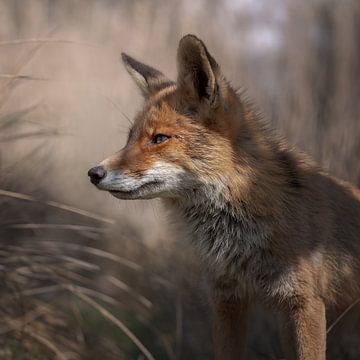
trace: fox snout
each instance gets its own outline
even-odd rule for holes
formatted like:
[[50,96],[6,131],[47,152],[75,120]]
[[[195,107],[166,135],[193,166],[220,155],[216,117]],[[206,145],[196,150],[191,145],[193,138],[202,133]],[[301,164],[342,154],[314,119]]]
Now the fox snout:
[[90,181],[95,185],[98,185],[103,178],[105,178],[107,173],[103,166],[95,166],[88,171],[88,176],[90,177]]
[[150,168],[141,172],[130,172],[130,170],[114,169],[109,168],[105,165],[101,164],[90,169],[88,173],[91,182],[100,190],[107,191],[114,196],[121,199],[146,199],[173,195],[183,188],[186,177],[182,169],[174,165],[165,163],[157,162]]
[[138,187],[138,180],[134,178],[124,175],[122,171],[113,169],[109,169],[101,163],[96,166],[89,169],[88,174],[91,183],[95,185],[99,190],[103,190],[108,191],[111,193],[116,192],[124,192],[128,193]]
[[120,186],[121,190],[127,191],[126,186],[123,190],[124,185],[124,178],[126,178],[120,170],[109,169],[101,163],[93,167],[88,171],[88,175],[91,183],[95,185],[99,190],[104,190],[108,191],[115,190]]

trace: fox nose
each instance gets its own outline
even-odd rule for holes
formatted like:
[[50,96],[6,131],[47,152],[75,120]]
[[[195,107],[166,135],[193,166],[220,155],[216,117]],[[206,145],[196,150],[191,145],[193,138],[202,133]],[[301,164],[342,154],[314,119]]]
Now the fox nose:
[[92,168],[88,171],[88,175],[90,178],[90,180],[93,184],[98,185],[102,179],[106,176],[106,170],[101,166],[97,166]]

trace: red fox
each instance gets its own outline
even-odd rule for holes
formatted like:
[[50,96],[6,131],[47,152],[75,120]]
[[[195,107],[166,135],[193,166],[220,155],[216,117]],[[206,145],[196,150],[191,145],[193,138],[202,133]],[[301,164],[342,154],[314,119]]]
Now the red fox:
[[360,296],[360,192],[353,186],[330,176],[317,167],[303,155],[278,138],[266,127],[253,107],[231,87],[202,41],[192,34],[181,38],[177,52],[178,77],[175,83],[158,71],[122,53],[122,58],[126,68],[139,87],[145,99],[144,107],[136,117],[124,148],[106,159],[87,173],[94,185],[120,199],[142,199],[161,198],[165,206],[186,232],[197,250],[212,290],[212,297],[215,311],[214,322],[215,357],[222,360],[243,359],[246,336],[246,316],[249,308],[256,299],[271,305],[285,314],[286,322],[284,330],[286,359],[311,360],[324,360],[326,355],[326,308],[346,306]]

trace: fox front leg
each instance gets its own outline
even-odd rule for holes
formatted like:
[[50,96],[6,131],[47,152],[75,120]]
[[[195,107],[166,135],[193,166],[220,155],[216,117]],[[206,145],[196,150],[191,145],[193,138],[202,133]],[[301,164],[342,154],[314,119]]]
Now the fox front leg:
[[314,298],[308,300],[300,306],[290,309],[287,313],[289,322],[284,330],[283,338],[285,341],[285,349],[286,360],[325,360],[326,356],[326,323],[325,306],[322,300]]
[[241,301],[233,297],[229,299],[220,299],[218,298],[214,299],[215,314],[214,319],[214,327],[213,331],[215,352],[215,360],[240,360],[245,359],[246,330],[247,326],[248,300]]

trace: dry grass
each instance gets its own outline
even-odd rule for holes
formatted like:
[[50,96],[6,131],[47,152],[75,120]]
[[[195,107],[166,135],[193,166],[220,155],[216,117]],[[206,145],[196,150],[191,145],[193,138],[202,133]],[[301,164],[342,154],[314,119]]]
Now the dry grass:
[[[140,272],[143,276],[145,268],[132,261],[99,248],[89,245],[88,241],[104,237],[105,230],[100,224],[115,224],[114,220],[71,206],[46,199],[43,191],[41,199],[34,196],[0,188],[1,217],[0,232],[1,237],[0,250],[0,287],[2,295],[0,299],[0,331],[1,357],[5,359],[35,359],[56,358],[62,360],[92,358],[94,352],[100,356],[107,356],[113,358],[128,358],[111,336],[98,337],[100,341],[95,350],[86,341],[86,333],[81,324],[83,306],[88,304],[88,311],[98,311],[106,321],[113,323],[129,342],[133,344],[135,349],[147,359],[154,359],[153,355],[127,325],[112,313],[114,309],[125,314],[132,312],[139,317],[139,323],[147,329],[153,303],[114,275],[107,274],[103,269],[110,262],[121,265],[133,272]],[[26,121],[26,115],[36,110],[36,106],[23,109],[0,116],[1,143],[38,136],[48,138],[52,134],[49,123],[44,130],[39,131],[35,123],[35,129],[26,133],[19,133],[19,123]],[[35,80],[32,78],[16,75],[4,78],[7,80],[1,91],[3,106],[15,90],[18,84],[14,80]],[[0,177],[0,185],[5,186],[9,178],[12,186],[32,190],[25,179],[16,178],[17,173],[13,171],[8,179]],[[160,337],[164,348],[163,352],[170,354],[169,358],[173,359],[174,350],[169,342],[153,324],[152,331],[156,330],[156,337]],[[82,218],[81,224],[57,223],[40,223],[35,220],[47,218],[52,212],[61,222],[68,218],[75,222]],[[18,73],[39,48],[38,43],[34,41],[35,45],[17,68]],[[161,277],[153,275],[154,281],[166,283]],[[30,160],[35,162],[42,159],[31,154]],[[119,293],[126,294],[125,301],[117,298]],[[104,289],[116,288],[114,295]],[[59,241],[50,239],[55,236]]]
[[[156,203],[126,204],[110,199],[94,191],[86,177],[86,170],[122,145],[131,118],[141,99],[118,62],[120,51],[126,51],[157,66],[171,76],[175,77],[175,52],[178,39],[185,33],[193,32],[205,40],[235,85],[243,85],[271,122],[294,143],[308,152],[333,174],[360,184],[360,123],[359,119],[360,73],[360,6],[356,0],[335,3],[325,0],[301,3],[296,0],[261,2],[249,11],[244,7],[209,1],[198,7],[190,1],[102,1],[96,0],[71,2],[32,0],[22,7],[5,0],[0,1],[0,52],[0,94],[0,359],[211,359],[210,311],[198,267],[186,243],[169,240]],[[330,315],[328,359],[356,359],[360,357],[358,324],[360,320],[358,303],[340,315]],[[281,359],[281,353],[275,315],[270,315],[262,307],[256,307],[252,317],[249,342],[249,359]]]

